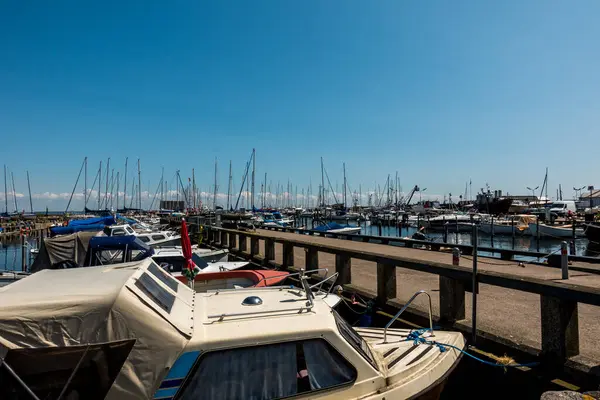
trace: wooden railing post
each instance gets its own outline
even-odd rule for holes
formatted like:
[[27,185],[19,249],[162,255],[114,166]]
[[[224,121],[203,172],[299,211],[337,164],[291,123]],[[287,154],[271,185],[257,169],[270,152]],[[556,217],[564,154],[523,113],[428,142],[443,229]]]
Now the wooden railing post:
[[394,265],[379,263],[377,263],[377,301],[381,304],[385,304],[387,300],[395,298],[397,294],[396,291],[397,286],[396,283],[396,268]]
[[250,254],[253,256],[258,256],[259,254],[259,240],[257,236],[251,236],[250,239]]
[[465,284],[461,281],[443,276],[439,276],[439,293],[440,315],[440,319],[445,322],[454,322],[465,318]]
[[294,264],[294,245],[288,242],[284,242],[283,245],[283,267],[286,268],[292,267]]
[[215,246],[218,242],[218,239],[219,231],[216,229],[212,229],[212,242]]
[[340,274],[337,280],[340,284],[351,284],[351,258],[344,253],[339,253],[335,255],[335,262],[336,272]]
[[541,315],[542,355],[550,362],[562,364],[568,358],[579,354],[578,308],[577,302],[557,298],[549,296],[541,295]]
[[318,269],[318,250],[312,247],[310,247],[306,249],[305,258],[305,270],[307,271],[311,270]]
[[247,236],[243,234],[240,234],[239,237],[239,251],[242,252],[247,252]]
[[228,247],[228,233],[224,231],[221,231],[220,234],[220,245],[223,247]]
[[265,265],[267,265],[268,267],[269,262],[274,260],[275,258],[275,243],[273,239],[269,238],[265,238]]
[[232,232],[230,232],[229,235],[229,248],[231,249],[235,249],[237,246],[237,238],[236,233]]

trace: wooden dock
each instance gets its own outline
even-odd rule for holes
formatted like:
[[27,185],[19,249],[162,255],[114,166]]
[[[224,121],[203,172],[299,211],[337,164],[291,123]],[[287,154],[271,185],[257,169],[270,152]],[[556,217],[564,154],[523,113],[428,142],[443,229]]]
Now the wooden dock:
[[[476,339],[490,341],[538,356],[548,365],[574,366],[578,370],[596,375],[600,361],[600,344],[596,339],[600,326],[600,265],[572,259],[568,279],[562,279],[562,270],[547,265],[504,259],[479,257],[475,276],[476,296],[472,295],[473,269],[473,256],[462,256],[458,265],[453,265],[453,255],[442,246],[430,251],[413,248],[373,243],[361,236],[344,235],[346,240],[298,233],[264,230],[254,232],[231,230],[209,226],[203,226],[203,238],[210,245],[228,248],[233,253],[269,268],[296,269],[328,268],[330,273],[340,273],[336,284],[344,284],[344,289],[375,300],[379,307],[396,309],[402,306],[416,291],[424,289],[433,295],[435,318],[444,326],[463,331],[470,336],[473,327],[472,306],[476,300]],[[423,316],[427,309],[424,298],[408,310],[417,316]]]

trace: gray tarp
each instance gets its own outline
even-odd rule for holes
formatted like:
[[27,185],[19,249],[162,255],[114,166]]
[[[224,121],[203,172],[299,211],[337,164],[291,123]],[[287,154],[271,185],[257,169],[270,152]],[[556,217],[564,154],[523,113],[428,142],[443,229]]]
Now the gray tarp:
[[85,265],[86,256],[90,239],[96,235],[96,232],[78,232],[69,235],[47,238],[42,241],[39,251],[30,269],[32,273],[45,269],[50,269],[57,263],[65,261],[73,261],[80,267]]

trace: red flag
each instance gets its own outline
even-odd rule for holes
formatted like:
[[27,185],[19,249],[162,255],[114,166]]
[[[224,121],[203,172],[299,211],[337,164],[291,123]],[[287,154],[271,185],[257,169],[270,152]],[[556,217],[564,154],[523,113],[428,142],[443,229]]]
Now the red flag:
[[191,243],[186,223],[184,218],[182,218],[181,235],[181,243],[183,255],[185,259],[186,264],[186,268],[191,272],[193,272],[195,266],[192,260],[192,250]]

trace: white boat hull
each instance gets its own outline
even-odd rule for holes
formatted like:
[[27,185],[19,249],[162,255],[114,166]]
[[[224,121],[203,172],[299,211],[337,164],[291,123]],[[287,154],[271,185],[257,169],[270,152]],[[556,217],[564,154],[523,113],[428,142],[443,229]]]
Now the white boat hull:
[[512,235],[514,230],[515,235],[531,235],[529,227],[522,226],[508,225],[493,225],[493,226],[489,223],[483,223],[479,225],[479,229],[483,232],[487,234],[492,234],[492,230],[495,235]]
[[347,227],[349,228],[335,229],[329,230],[325,233],[330,233],[349,234],[356,234],[360,233],[361,229],[360,227]]
[[[564,227],[554,226],[543,224],[539,224],[539,234],[541,237],[556,238],[573,238],[573,229],[570,227]],[[533,236],[538,236],[538,225],[534,223],[529,223],[529,230]],[[580,228],[575,228],[575,237],[580,237],[584,236],[584,230]]]

